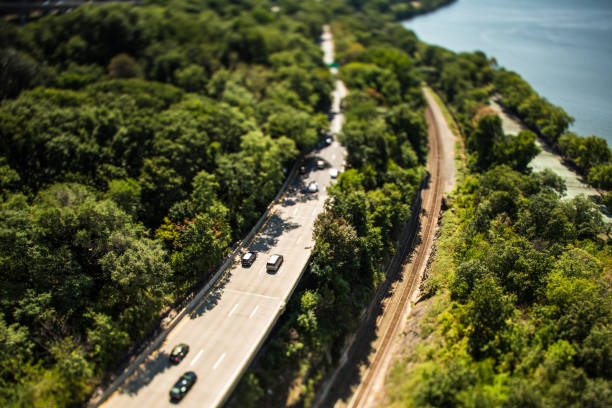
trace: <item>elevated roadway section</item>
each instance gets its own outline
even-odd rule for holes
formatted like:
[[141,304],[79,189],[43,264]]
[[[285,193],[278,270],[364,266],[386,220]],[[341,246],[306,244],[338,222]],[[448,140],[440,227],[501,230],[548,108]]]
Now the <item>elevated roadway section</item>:
[[[210,292],[206,294],[198,305],[171,330],[156,349],[151,351],[137,367],[132,367],[132,374],[96,406],[107,408],[132,407],[154,408],[172,406],[168,392],[181,375],[187,371],[194,371],[198,377],[195,384],[179,404],[185,408],[201,408],[218,407],[226,400],[284,309],[308,262],[314,242],[312,235],[315,218],[323,211],[328,186],[333,182],[329,169],[342,169],[346,151],[335,139],[329,144],[325,143],[305,157],[304,163],[306,170],[305,174],[296,175],[278,202],[270,211],[269,216],[247,250],[258,253],[255,262],[247,269],[236,260]],[[333,116],[331,127],[333,134],[340,131],[343,118],[339,110],[341,98],[346,94],[346,87],[337,80],[333,98]],[[170,364],[169,355],[173,347],[183,342],[190,346],[190,351],[179,365]],[[330,32],[326,26],[321,42],[327,64],[333,61],[333,45]],[[272,254],[281,254],[285,259],[277,272],[266,271],[266,262]],[[303,188],[313,182],[317,183],[318,191],[314,193],[303,192]],[[322,160],[323,166],[316,165]]]

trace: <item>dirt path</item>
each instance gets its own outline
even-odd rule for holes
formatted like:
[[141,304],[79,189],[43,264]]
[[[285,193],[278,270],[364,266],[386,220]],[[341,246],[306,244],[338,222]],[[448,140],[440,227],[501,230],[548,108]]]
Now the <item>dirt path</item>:
[[410,246],[400,271],[376,306],[375,312],[363,323],[346,355],[347,359],[340,369],[326,401],[320,406],[329,407],[379,407],[383,397],[383,387],[385,378],[391,364],[397,336],[401,331],[411,310],[411,304],[416,298],[420,282],[430,254],[441,206],[442,194],[453,189],[455,176],[453,150],[455,139],[447,124],[443,115],[429,91],[424,90],[428,106],[426,116],[429,126],[429,138],[430,148],[428,160],[429,182],[421,192],[420,223],[409,238]]

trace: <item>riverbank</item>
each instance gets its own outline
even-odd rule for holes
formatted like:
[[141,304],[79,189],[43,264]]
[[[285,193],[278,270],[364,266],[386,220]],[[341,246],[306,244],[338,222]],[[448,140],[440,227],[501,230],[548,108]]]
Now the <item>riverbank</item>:
[[612,58],[612,43],[608,40],[612,34],[612,3],[600,0],[581,2],[546,0],[535,2],[524,0],[507,1],[499,0],[461,0],[426,15],[404,21],[403,26],[413,31],[424,42],[441,46],[455,52],[480,50],[496,60],[499,65],[518,73],[541,95],[545,95],[550,102],[560,106],[576,120],[569,129],[583,136],[597,135],[606,139],[612,145],[612,122],[608,113],[612,110],[612,83],[609,79],[608,68]]
[[[567,191],[564,198],[571,199],[581,194],[585,195],[597,202],[601,202],[601,195],[599,191],[587,184],[586,180],[563,163],[562,157],[555,153],[549,145],[539,137],[535,144],[542,150],[529,164],[533,171],[537,172],[549,169],[562,178],[566,182]],[[526,128],[518,118],[505,111],[502,106],[494,100],[490,100],[489,103],[492,109],[498,114],[502,121],[502,126],[505,134],[515,135]],[[603,206],[600,206],[605,223],[612,223],[612,217]]]

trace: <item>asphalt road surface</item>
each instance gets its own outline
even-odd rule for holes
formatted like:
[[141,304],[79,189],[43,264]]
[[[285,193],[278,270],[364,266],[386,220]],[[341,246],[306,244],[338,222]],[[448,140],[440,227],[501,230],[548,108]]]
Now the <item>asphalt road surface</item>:
[[[226,399],[283,310],[285,303],[299,280],[308,260],[313,244],[312,232],[315,218],[322,211],[327,194],[327,187],[332,181],[329,170],[335,168],[341,171],[346,151],[335,139],[330,145],[323,143],[305,158],[306,174],[297,175],[278,204],[272,209],[270,217],[253,241],[249,249],[257,252],[257,259],[250,267],[244,268],[237,261],[220,282],[191,313],[184,318],[168,335],[164,343],[146,359],[130,378],[101,405],[105,408],[124,407],[143,407],[148,408],[173,406],[168,395],[172,386],[185,371],[193,371],[199,376],[194,386],[179,403],[181,407],[218,407]],[[339,103],[346,90],[341,82],[337,82],[334,98],[333,116],[331,127],[333,132],[338,132],[342,124],[342,116],[339,112]],[[191,350],[179,365],[169,363],[169,352],[178,343],[187,343]],[[278,271],[273,273],[267,271],[265,265],[271,254],[282,254],[285,260]],[[333,59],[333,48],[331,36],[327,30],[322,39],[326,60]],[[301,188],[313,181],[318,183],[319,191],[315,193],[303,193]],[[324,160],[324,169],[317,168],[317,160]]]

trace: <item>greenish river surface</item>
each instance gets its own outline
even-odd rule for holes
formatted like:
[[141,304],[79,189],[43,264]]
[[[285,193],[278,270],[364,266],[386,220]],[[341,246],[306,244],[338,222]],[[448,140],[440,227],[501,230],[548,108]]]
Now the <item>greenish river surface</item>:
[[491,57],[495,57],[499,65],[517,72],[533,86],[536,91],[556,105],[562,106],[575,120],[572,130],[583,136],[596,135],[605,138],[612,147],[612,0],[459,0],[453,4],[432,13],[405,22],[404,26],[412,30],[425,42],[442,46],[455,51],[468,51],[481,50]]

